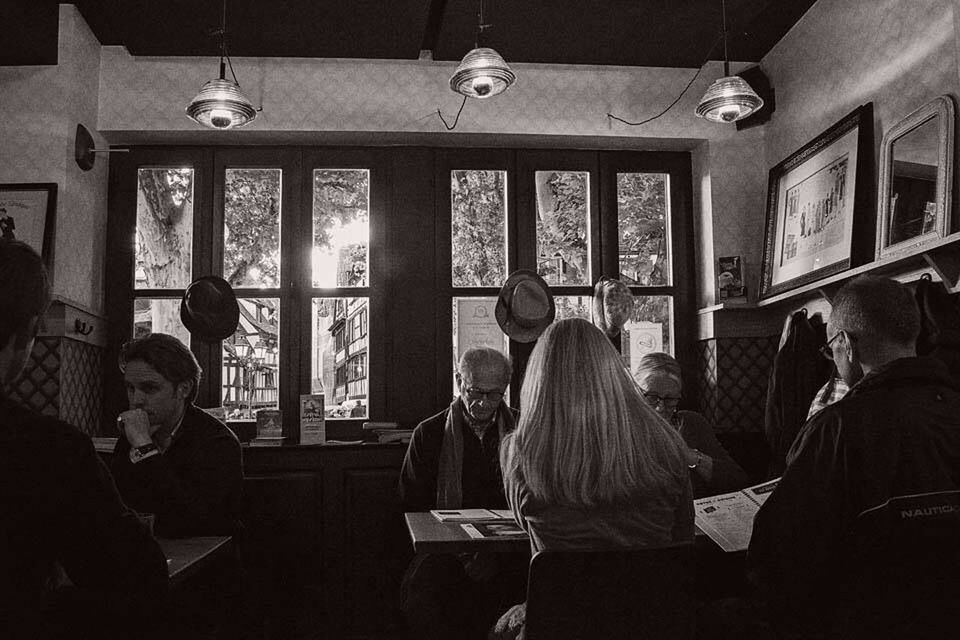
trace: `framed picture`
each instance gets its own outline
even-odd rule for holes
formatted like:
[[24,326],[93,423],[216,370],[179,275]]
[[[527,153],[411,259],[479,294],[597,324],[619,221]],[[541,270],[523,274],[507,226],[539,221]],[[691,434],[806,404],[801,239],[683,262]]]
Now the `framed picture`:
[[759,298],[768,298],[871,260],[873,256],[875,218],[872,214],[873,121],[872,102],[857,109],[770,170],[766,211],[766,224]]
[[35,183],[33,184],[0,184],[0,236],[25,242],[41,254],[48,267],[52,267],[56,205],[57,183]]

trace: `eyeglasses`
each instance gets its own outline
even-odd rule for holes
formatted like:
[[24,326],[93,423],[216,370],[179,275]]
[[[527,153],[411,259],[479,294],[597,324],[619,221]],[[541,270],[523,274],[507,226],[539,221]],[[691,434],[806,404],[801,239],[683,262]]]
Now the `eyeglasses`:
[[655,407],[659,404],[661,404],[665,407],[670,408],[676,407],[679,403],[681,399],[680,397],[670,396],[662,396],[642,390],[641,391],[643,396],[651,406]]
[[834,359],[832,350],[831,345],[844,331],[840,330],[823,345],[819,349],[821,355],[828,360],[833,361]]
[[488,400],[494,402],[499,402],[504,396],[504,392],[497,390],[483,390],[475,387],[471,387],[464,390],[467,399],[471,401]]

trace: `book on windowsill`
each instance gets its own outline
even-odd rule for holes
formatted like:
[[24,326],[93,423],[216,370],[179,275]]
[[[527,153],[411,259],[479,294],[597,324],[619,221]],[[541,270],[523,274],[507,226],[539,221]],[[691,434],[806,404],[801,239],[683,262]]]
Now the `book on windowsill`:
[[391,429],[387,430],[375,430],[379,444],[395,442],[409,443],[412,438],[413,430],[411,429]]
[[746,550],[749,546],[755,515],[777,485],[778,478],[739,491],[702,498],[694,501],[695,517],[696,526],[727,552]]
[[289,438],[282,436],[257,436],[249,442],[250,446],[281,446],[289,442]]
[[440,510],[431,510],[431,514],[438,520],[442,522],[508,520],[513,520],[512,510],[504,509],[442,509]]

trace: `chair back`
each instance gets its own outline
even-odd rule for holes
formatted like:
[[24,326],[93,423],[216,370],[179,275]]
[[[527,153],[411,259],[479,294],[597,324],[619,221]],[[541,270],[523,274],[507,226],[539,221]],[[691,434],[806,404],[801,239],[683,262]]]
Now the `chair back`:
[[955,625],[956,610],[960,602],[960,491],[950,490],[923,494],[896,496],[885,503],[860,514],[854,526],[850,573],[854,579],[848,591],[850,596],[843,623],[849,638],[909,637],[915,639],[941,637],[941,630]]
[[657,640],[662,639],[680,640],[693,637],[695,614],[693,598],[693,546],[689,544],[675,547],[593,551],[541,551],[531,559],[529,574],[525,631],[527,640],[575,640],[605,639]]

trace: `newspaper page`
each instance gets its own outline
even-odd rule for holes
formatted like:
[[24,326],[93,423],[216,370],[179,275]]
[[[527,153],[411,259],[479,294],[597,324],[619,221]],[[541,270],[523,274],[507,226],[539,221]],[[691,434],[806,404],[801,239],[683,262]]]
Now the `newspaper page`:
[[703,498],[694,501],[696,525],[726,552],[742,551],[748,548],[752,532],[754,516],[778,483],[779,478],[740,491]]
[[512,521],[504,521],[480,523],[467,523],[459,525],[472,539],[489,538],[518,537],[525,537],[527,533]]

